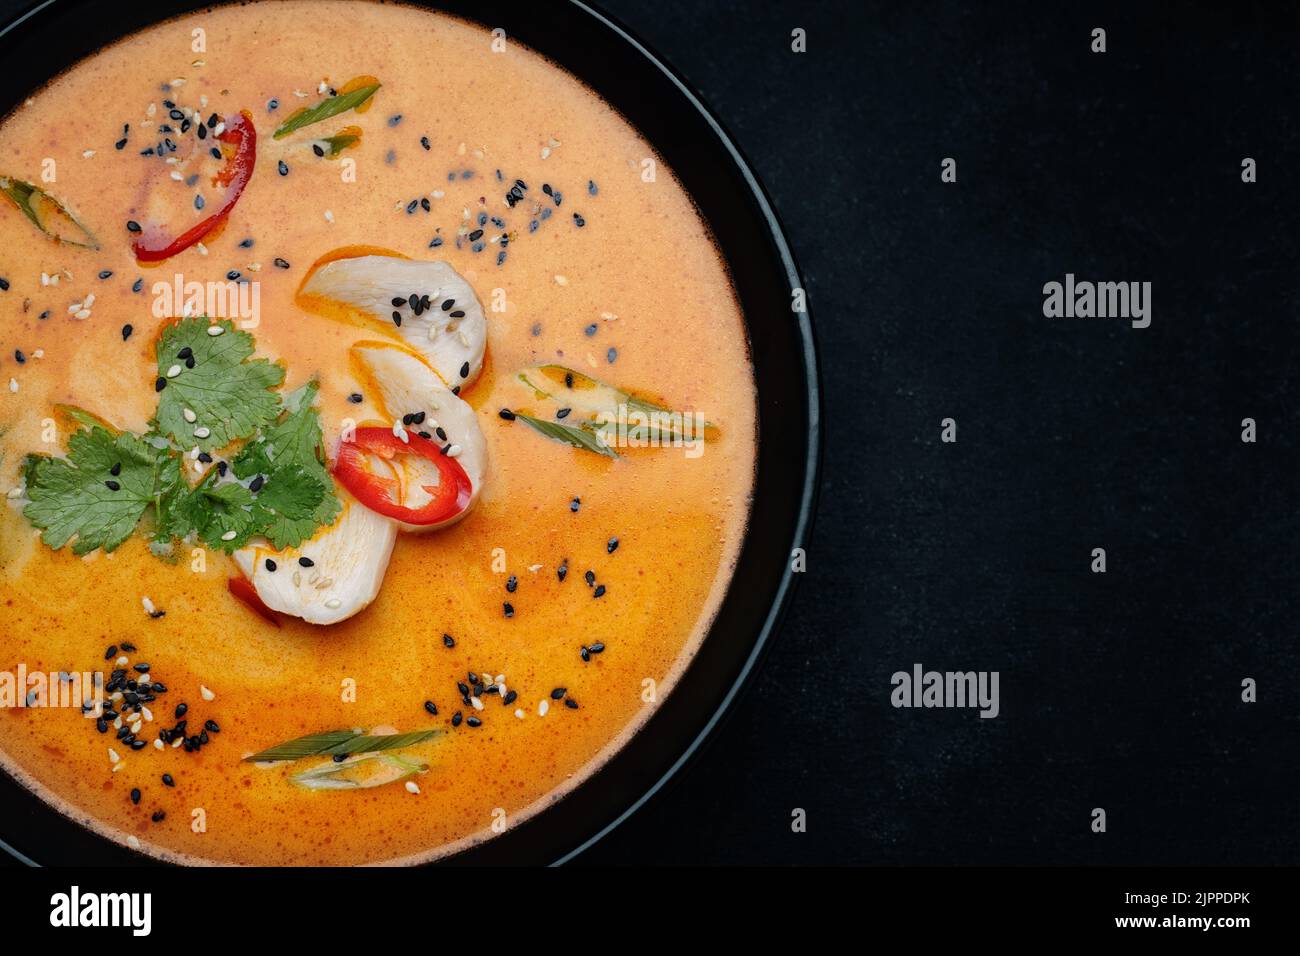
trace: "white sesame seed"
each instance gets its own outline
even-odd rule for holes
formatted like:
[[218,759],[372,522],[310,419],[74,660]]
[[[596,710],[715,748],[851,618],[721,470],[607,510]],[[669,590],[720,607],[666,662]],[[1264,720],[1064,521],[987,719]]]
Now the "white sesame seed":
[[116,773],[121,770],[125,766],[124,762],[120,762],[113,765],[110,772]]
[[205,426],[201,426],[193,431],[194,437],[201,439],[205,439],[211,436],[211,430]]
[[332,223],[335,221],[333,211],[328,209],[324,213],[324,217],[327,222]]
[[168,370],[166,374],[169,379],[177,377],[182,372],[182,366],[178,364],[173,364]]
[[414,781],[407,781],[404,786],[408,792],[414,794],[420,794],[420,789]]
[[521,709],[516,709],[514,713],[516,717],[520,719],[524,719],[525,715],[524,711]]
[[214,700],[216,695],[209,689],[205,685],[200,685],[200,696],[206,701],[210,701]]
[[122,667],[126,666],[129,662],[128,658],[124,655],[122,655],[117,658],[116,663],[117,665]]
[[538,703],[538,716],[545,716],[549,709],[549,700],[544,698]]
[[338,609],[342,603],[340,599],[336,598],[331,598],[325,602],[326,608],[333,609]]
[[142,605],[145,613],[152,615],[156,609],[154,604],[148,596],[142,596]]
[[153,745],[157,750],[163,750],[165,746],[161,739],[155,739]]
[[84,308],[75,313],[74,318],[80,320],[84,320],[89,319],[91,315],[91,311]]
[[[152,722],[154,720],[152,713],[148,707],[142,705],[141,710],[141,714],[146,721]],[[143,683],[142,681],[137,683]]]
[[392,430],[392,434],[400,439],[403,443],[409,443],[409,437],[407,432],[400,421],[395,421]]
[[225,330],[223,326],[219,325],[211,325],[207,330],[207,334],[214,337],[222,334]]
[[454,458],[459,457],[462,452],[461,446],[457,444],[452,444],[447,453],[448,457]]
[[567,286],[568,282],[567,277],[558,274],[554,276],[554,280],[558,285],[563,286]]
[[221,540],[225,541],[229,541],[233,540],[237,537],[237,533],[234,529],[226,532],[221,535]]
[[127,844],[134,849],[139,849],[141,846],[141,841],[134,835],[132,834],[127,836]]
[[17,393],[19,389],[19,384],[15,378],[11,378],[9,382],[9,390],[13,393]]
[[92,149],[88,149],[83,152],[83,158],[92,158],[96,153],[96,151]]
[[196,247],[200,254],[204,256],[208,256],[208,250],[205,244],[201,242],[197,242]]
[[481,700],[477,696],[472,696],[470,699],[471,705],[477,710],[483,710],[484,706]]
[[120,761],[120,756],[111,746],[108,750],[108,755],[111,762],[116,763]]
[[183,411],[183,416],[188,423],[193,423],[196,421],[197,417],[196,413],[192,410],[186,407]]

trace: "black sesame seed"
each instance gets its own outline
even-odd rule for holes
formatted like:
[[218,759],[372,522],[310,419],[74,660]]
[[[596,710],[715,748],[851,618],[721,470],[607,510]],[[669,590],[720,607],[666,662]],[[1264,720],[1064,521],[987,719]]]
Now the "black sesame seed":
[[305,568],[309,568],[314,566],[314,561],[306,556],[299,557],[298,563]]
[[340,753],[332,756],[332,760],[336,763],[340,763],[344,762],[347,758],[347,754]]
[[360,404],[364,400],[362,394],[353,392],[348,397],[348,402],[354,404]]
[[317,157],[322,157],[325,155],[324,150],[319,144],[313,144],[312,149],[314,153]]
[[165,773],[161,775],[161,780],[164,785],[168,787],[175,787],[175,781],[171,774]]
[[460,369],[460,378],[468,378],[470,371],[470,366],[467,360],[462,365]]
[[591,337],[595,335],[598,329],[597,324],[593,323],[584,328],[584,333],[587,337]]
[[122,138],[115,143],[115,148],[118,150],[123,150],[127,144],[127,138]]
[[210,128],[214,128],[219,124],[220,120],[217,114],[213,112],[210,116],[207,121],[207,126]]
[[102,734],[107,732],[108,728],[108,722],[102,717],[96,720],[96,728],[98,732]]
[[423,705],[425,710],[432,716],[437,716],[438,712],[436,705],[431,700],[426,700]]
[[600,598],[606,593],[606,589],[605,585],[601,584],[602,585],[597,585],[593,592],[593,598]]
[[[116,477],[120,475],[121,469],[121,462],[115,462],[110,468],[110,474]],[[124,650],[134,650],[134,647],[123,644],[122,646]]]
[[204,728],[213,733],[220,733],[220,728],[216,721],[211,719],[205,721]]
[[146,674],[150,671],[151,665],[147,663],[138,663],[133,666],[133,668],[136,672],[142,674]]
[[580,498],[574,497],[570,504],[570,510],[575,513],[578,512],[581,504]]
[[607,543],[607,553],[612,554],[619,546],[619,539],[616,537],[611,537]]
[[593,585],[595,581],[595,575],[593,571],[587,570],[584,574],[584,579],[589,587]]
[[402,318],[401,313],[397,311],[392,311],[392,319],[395,325],[400,327],[402,322]]
[[268,112],[272,112],[279,108],[279,103],[278,99],[272,98],[267,103],[267,107]]
[[109,660],[116,656],[118,652],[118,648],[117,645],[110,645],[106,650],[104,656],[104,660]]
[[282,258],[277,257],[273,260],[274,264],[277,268],[286,269],[286,270],[290,268],[289,262]]
[[459,726],[462,721],[462,714],[458,710],[453,716],[451,722],[452,726],[455,727]]
[[156,823],[162,822],[165,819],[166,815],[165,811],[159,810],[152,814],[151,820]]
[[508,602],[503,603],[503,610],[505,618],[512,618],[515,612],[513,606]]
[[580,228],[585,226],[585,219],[579,214],[575,212],[572,216],[576,226]]
[[111,277],[113,274],[111,270],[103,270],[98,274],[99,280],[105,280]]
[[141,750],[147,746],[147,742],[139,739],[132,739],[129,744],[132,750]]
[[237,281],[240,277],[240,272],[236,270],[232,270],[227,273],[227,279],[230,281]]
[[287,176],[289,172],[289,168],[285,161],[281,160],[278,163],[278,171],[281,176]]
[[556,418],[561,420],[567,417],[570,413],[571,409],[567,407],[559,409],[556,413]]
[[441,303],[441,308],[444,312],[449,311],[454,307],[455,303],[455,299],[447,299]]
[[251,248],[254,244],[254,240],[251,238],[246,238],[239,243],[239,248]]
[[461,310],[455,310],[450,313],[450,318],[465,318],[465,312]]
[[133,804],[138,805],[142,797],[141,791],[137,788],[133,788],[130,792],[130,798]]
[[[133,652],[137,650],[136,646],[134,644],[127,642],[122,642],[120,646],[124,652]],[[114,467],[120,467],[119,465]]]
[[514,702],[517,698],[517,692],[511,689],[503,698],[503,705],[508,705]]
[[272,573],[276,571],[278,566],[274,560],[268,557],[265,561],[265,566],[267,571]]
[[471,727],[479,728],[482,724],[481,719],[475,716],[471,716],[466,719],[466,724]]
[[155,382],[155,392],[161,392],[166,387],[167,381],[165,377],[159,376]]
[[202,195],[200,194],[195,196],[193,204],[196,210],[202,210],[205,205],[205,201]]
[[398,125],[402,120],[402,114],[396,114],[389,117],[388,124],[390,127],[394,127]]
[[423,148],[427,151],[431,149],[431,145],[429,140],[427,136],[423,136],[420,138],[420,142]]
[[212,456],[207,452],[201,451],[198,456],[199,461],[205,464],[210,464],[213,460]]
[[564,702],[566,707],[573,709],[578,709],[578,703],[574,699],[570,698],[566,698]]
[[510,575],[506,583],[506,591],[513,594],[517,589],[517,577],[514,575]]
[[249,490],[254,493],[260,491],[265,481],[265,477],[259,473],[250,483],[249,486]]
[[501,408],[498,414],[500,418],[507,421],[513,421],[516,417],[514,413],[508,408]]
[[133,284],[131,288],[133,293],[138,293],[142,291],[144,283],[142,278],[138,278]]
[[220,160],[223,158],[220,149],[214,147],[210,149],[210,153],[214,159]]
[[174,718],[178,720],[184,717],[188,710],[188,705],[183,702],[176,706],[174,713]]
[[18,364],[25,364],[26,360],[25,354],[20,350],[15,350],[14,356],[15,360]]
[[445,647],[452,648],[455,646],[455,640],[451,635],[444,633],[442,639]]
[[391,305],[395,308],[399,308],[405,305],[407,302],[406,298],[402,297],[394,297],[391,301]]
[[470,692],[469,687],[465,682],[458,682],[456,686],[459,692],[464,696],[468,696]]
[[127,220],[126,227],[129,232],[135,233],[139,233],[142,231],[140,225],[135,220]]
[[567,692],[567,688],[563,687],[556,687],[550,692],[551,699],[558,700],[564,697]]
[[617,360],[618,352],[615,347],[610,347],[607,351],[607,359],[608,363],[612,364]]
[[588,193],[593,196],[597,195],[598,189],[593,180],[589,180],[588,187]]
[[131,324],[127,324],[122,327],[121,334],[123,341],[129,339],[133,332],[133,327]]
[[561,564],[557,570],[557,576],[559,581],[562,582],[566,579],[568,570],[566,562],[565,564]]
[[603,642],[597,642],[589,645],[588,650],[593,654],[597,654],[602,653],[605,649]]
[[588,662],[590,659],[590,653],[588,647],[584,645],[580,647],[580,657],[584,662]]

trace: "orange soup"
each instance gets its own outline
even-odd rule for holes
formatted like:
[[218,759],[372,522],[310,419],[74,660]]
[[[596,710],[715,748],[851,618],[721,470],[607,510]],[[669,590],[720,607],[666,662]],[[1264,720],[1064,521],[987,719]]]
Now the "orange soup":
[[166,860],[244,864],[356,864],[425,861],[492,838],[575,788],[643,724],[689,662],[727,587],[746,523],[753,476],[756,410],[744,326],[725,266],[690,199],[644,138],[593,92],[537,54],[480,26],[404,6],[292,0],[215,9],[158,25],[80,63],[31,97],[0,124],[0,332],[4,339],[0,423],[0,764],[51,804],[110,838]]

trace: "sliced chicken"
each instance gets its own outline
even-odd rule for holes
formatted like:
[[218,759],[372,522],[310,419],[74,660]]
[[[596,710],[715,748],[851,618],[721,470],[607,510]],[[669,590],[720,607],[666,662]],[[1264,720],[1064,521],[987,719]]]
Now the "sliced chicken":
[[472,489],[469,505],[457,515],[439,524],[421,526],[402,524],[402,529],[419,532],[445,527],[458,521],[474,506],[485,479],[487,466],[486,443],[474,410],[443,384],[440,378],[422,357],[395,343],[364,341],[352,346],[351,354],[364,390],[376,395],[388,418],[387,424],[402,423],[409,415],[423,418],[403,426],[409,432],[425,434],[455,457],[468,476]]
[[234,559],[262,600],[270,609],[320,625],[335,624],[356,614],[372,602],[380,590],[398,531],[397,523],[361,505],[339,486],[336,491],[344,508],[336,522],[296,549],[273,550],[267,545],[251,545],[235,552]]
[[298,304],[309,312],[380,329],[401,339],[424,358],[448,388],[465,388],[477,378],[482,366],[487,337],[485,314],[470,284],[446,262],[414,260],[393,253],[361,247],[339,250],[324,257],[312,267],[298,293]]

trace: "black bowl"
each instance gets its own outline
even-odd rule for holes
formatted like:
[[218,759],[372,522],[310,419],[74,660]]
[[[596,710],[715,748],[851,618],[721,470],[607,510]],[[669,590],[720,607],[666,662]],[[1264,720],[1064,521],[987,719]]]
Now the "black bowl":
[[[805,546],[814,507],[820,450],[820,404],[814,339],[808,313],[792,311],[792,290],[803,287],[781,229],[761,186],[719,123],[675,73],[619,24],[582,3],[524,4],[486,0],[453,0],[426,6],[498,28],[567,69],[613,104],[654,145],[697,203],[729,265],[745,317],[758,392],[759,438],[756,482],[749,525],[733,582],[708,636],[682,678],[645,725],[602,769],[558,803],[496,838],[450,858],[453,863],[550,863],[570,860],[642,806],[701,747],[755,670],[792,594],[792,550]],[[44,0],[0,30],[0,115],[5,114],[46,80],[86,56],[141,28],[211,4],[171,0],[134,0],[130,4],[83,0]],[[74,823],[6,775],[0,776],[0,846],[25,862],[55,865],[138,864],[149,860]]]

